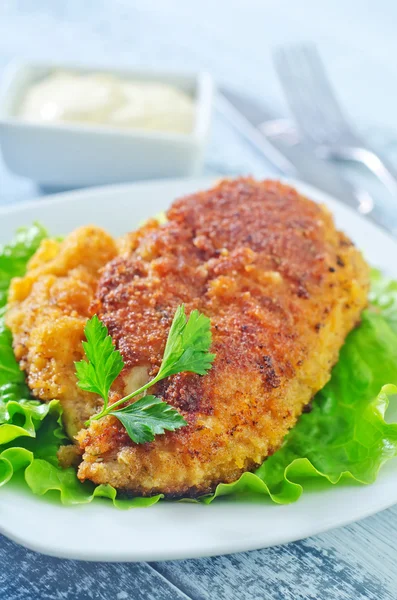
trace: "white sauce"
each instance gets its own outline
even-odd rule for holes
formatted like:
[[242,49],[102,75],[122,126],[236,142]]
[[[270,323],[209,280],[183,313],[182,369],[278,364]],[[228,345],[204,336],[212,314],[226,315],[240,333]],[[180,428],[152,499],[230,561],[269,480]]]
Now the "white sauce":
[[83,74],[56,71],[42,80],[32,85],[28,90],[21,104],[18,116],[28,121],[52,123],[57,122],[74,122],[88,124],[100,124],[120,128],[134,128],[185,133],[191,132],[194,118],[194,104],[192,98],[182,91],[171,85],[153,82],[127,80],[110,75],[97,73]]

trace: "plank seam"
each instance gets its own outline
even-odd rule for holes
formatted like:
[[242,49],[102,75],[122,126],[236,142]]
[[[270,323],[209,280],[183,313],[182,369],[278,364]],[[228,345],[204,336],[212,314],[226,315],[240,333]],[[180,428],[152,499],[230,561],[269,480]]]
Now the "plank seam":
[[173,581],[169,579],[159,570],[151,563],[144,563],[166,582],[166,583],[174,588],[179,593],[183,595],[186,600],[203,600],[200,598],[196,598],[187,594],[185,590],[181,588],[177,585]]

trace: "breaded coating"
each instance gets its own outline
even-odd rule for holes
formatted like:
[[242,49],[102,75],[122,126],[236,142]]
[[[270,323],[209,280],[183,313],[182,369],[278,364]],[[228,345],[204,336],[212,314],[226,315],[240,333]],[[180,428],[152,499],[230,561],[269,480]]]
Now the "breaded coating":
[[82,360],[83,352],[84,327],[89,315],[89,308],[95,293],[100,269],[117,254],[116,244],[106,232],[96,227],[83,227],[71,233],[63,242],[44,240],[28,264],[26,276],[13,279],[9,293],[6,323],[11,330],[15,355],[22,369],[26,371],[28,384],[34,396],[45,401],[57,398],[61,401],[64,411],[64,423],[68,434],[72,437],[79,431],[88,417],[99,408],[100,402],[97,397],[78,388],[75,374],[74,361]]
[[174,375],[150,390],[178,409],[189,423],[187,427],[155,437],[153,442],[142,445],[133,444],[118,420],[110,416],[94,423],[77,436],[84,454],[78,473],[81,480],[89,479],[96,483],[108,483],[131,494],[150,495],[161,492],[172,497],[195,496],[211,492],[219,482],[233,482],[245,471],[253,469],[278,448],[308,402],[327,381],[347,333],[359,322],[360,314],[367,303],[369,269],[361,254],[344,234],[337,231],[328,210],[301,196],[291,187],[272,181],[256,182],[250,178],[225,182],[210,190],[177,200],[168,211],[168,220],[163,226],[152,220],[130,237],[124,248],[128,253],[114,259],[104,270],[92,310],[101,317],[127,364],[117,383],[118,396],[156,374],[160,365],[167,335],[177,306],[185,302],[187,315],[196,308],[211,318],[213,339],[212,351],[217,354],[212,369],[206,377],[188,373]]

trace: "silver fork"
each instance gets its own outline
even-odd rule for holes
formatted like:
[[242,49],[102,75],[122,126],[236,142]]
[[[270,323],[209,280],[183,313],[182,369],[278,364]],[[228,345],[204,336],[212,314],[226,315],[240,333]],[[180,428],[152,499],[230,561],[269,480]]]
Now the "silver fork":
[[277,49],[274,54],[274,62],[290,108],[304,137],[323,157],[352,160],[363,164],[378,177],[393,195],[397,196],[397,169],[387,160],[360,138],[343,113],[334,93],[319,54],[315,46],[311,44],[296,44]]

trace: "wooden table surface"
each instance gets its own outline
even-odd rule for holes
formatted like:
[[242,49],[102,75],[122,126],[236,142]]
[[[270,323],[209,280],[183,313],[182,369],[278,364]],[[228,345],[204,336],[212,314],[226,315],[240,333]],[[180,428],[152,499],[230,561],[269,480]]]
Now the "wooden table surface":
[[[282,114],[286,109],[271,66],[270,48],[276,44],[307,38],[318,43],[340,91],[341,98],[361,126],[376,126],[385,133],[397,129],[395,59],[397,48],[395,32],[397,6],[393,0],[380,0],[376,3],[335,0],[327,5],[313,0],[222,0],[215,2],[207,0],[0,0],[0,73],[8,61],[15,58],[71,60],[113,64],[161,66],[190,69],[204,68],[212,71],[216,78],[266,100]],[[358,523],[298,542],[275,548],[220,557],[158,563],[112,564],[59,560],[28,551],[0,536],[0,600],[232,600],[397,600],[397,506]],[[228,125],[215,115],[212,137],[206,158],[205,173],[271,175],[276,173],[232,131]],[[33,182],[16,177],[7,171],[0,158],[0,204],[16,202],[41,194]],[[389,147],[397,146],[393,135]]]

